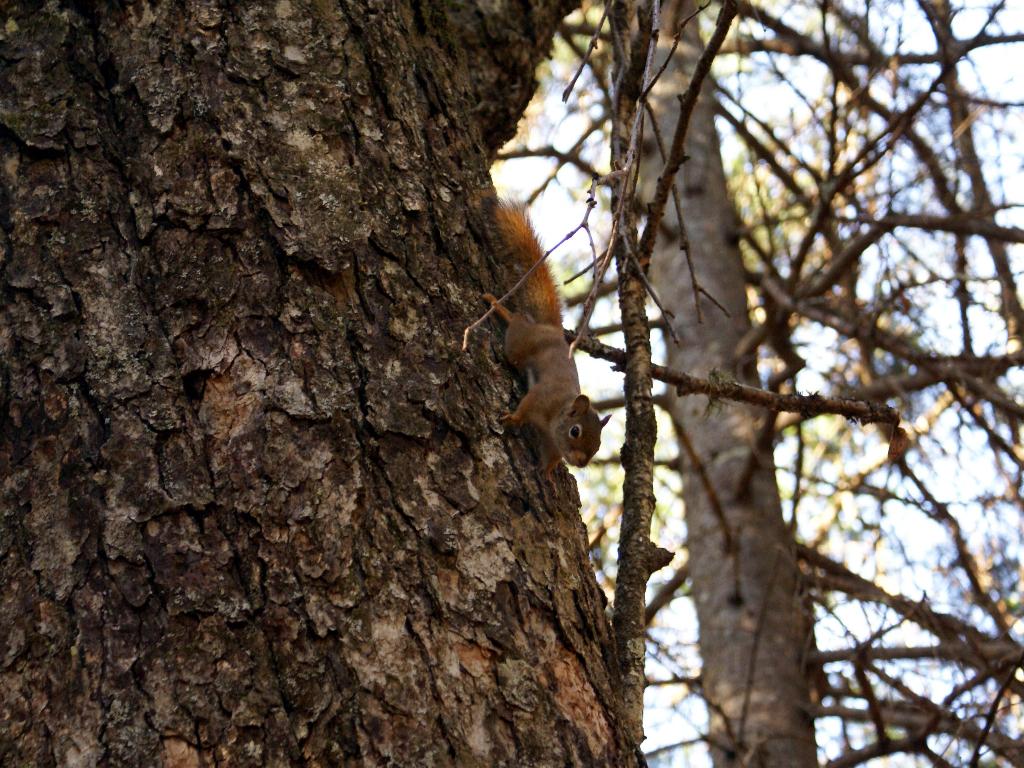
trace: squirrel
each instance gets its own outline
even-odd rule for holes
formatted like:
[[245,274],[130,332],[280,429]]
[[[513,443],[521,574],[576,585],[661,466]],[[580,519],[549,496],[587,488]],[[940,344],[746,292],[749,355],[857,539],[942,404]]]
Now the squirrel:
[[[515,411],[501,417],[502,424],[515,426],[530,425],[539,433],[541,457],[545,476],[550,482],[553,470],[563,458],[576,467],[585,467],[600,447],[601,430],[611,417],[600,418],[586,395],[581,394],[577,369],[564,335],[560,297],[547,265],[542,263],[537,267],[524,284],[520,304],[525,312],[511,312],[491,293],[482,295],[507,325],[505,336],[505,356],[514,367],[527,374],[529,389]],[[503,201],[492,201],[494,222],[502,248],[525,269],[529,269],[543,257],[544,253],[524,207]]]

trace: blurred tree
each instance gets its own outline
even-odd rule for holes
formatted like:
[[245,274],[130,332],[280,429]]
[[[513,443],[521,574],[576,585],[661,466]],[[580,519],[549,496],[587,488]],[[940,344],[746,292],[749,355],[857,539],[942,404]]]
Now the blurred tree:
[[[716,765],[817,766],[812,718],[807,713],[809,698],[803,667],[809,623],[797,591],[797,564],[792,534],[783,521],[770,437],[763,431],[772,414],[749,406],[728,406],[709,419],[705,397],[676,397],[670,390],[664,400],[678,444],[689,546],[686,565],[696,604],[702,662],[700,687],[710,715],[709,742]],[[713,86],[709,81],[702,90],[684,147],[688,158],[676,178],[676,207],[669,208],[653,256],[652,282],[677,318],[673,322],[681,344],[667,344],[666,363],[671,368],[697,374],[722,376],[758,386],[757,357],[742,345],[751,332],[737,224],[727,189],[715,127]],[[702,48],[696,24],[686,24],[677,52],[651,95],[651,106],[661,135],[671,136],[680,114],[677,94],[685,90]],[[668,3],[664,18],[667,30],[679,28],[695,9],[690,3]],[[648,178],[657,179],[661,156],[654,141],[648,143]]]

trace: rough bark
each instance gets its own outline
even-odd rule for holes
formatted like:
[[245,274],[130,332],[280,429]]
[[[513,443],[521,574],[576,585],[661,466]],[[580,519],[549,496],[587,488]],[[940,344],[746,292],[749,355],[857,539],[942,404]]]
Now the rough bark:
[[538,64],[548,53],[552,36],[560,21],[581,3],[577,0],[546,0],[542,2],[514,2],[510,0],[489,1],[472,3],[446,3],[446,9],[458,30],[459,46],[467,52],[469,83],[472,90],[471,116],[480,128],[480,134],[492,158],[503,145],[515,136],[516,126],[536,89],[534,73]]
[[[703,482],[696,462],[688,461],[683,469],[690,575],[699,623],[702,689],[710,707],[712,756],[715,766],[749,765],[786,767],[816,765],[813,723],[807,712],[808,694],[801,666],[809,627],[797,594],[797,571],[792,537],[783,522],[771,448],[758,439],[765,413],[732,403],[710,409],[705,396],[672,399],[670,408],[676,427],[683,430],[709,482]],[[670,203],[662,238],[653,259],[652,279],[666,305],[676,313],[675,325],[682,346],[668,346],[668,366],[702,376],[715,371],[749,385],[758,383],[754,359],[736,359],[736,346],[749,328],[743,272],[712,113],[712,94],[706,85],[692,119],[686,145],[687,160],[676,180],[686,231],[698,281],[729,310],[729,317],[703,299],[703,324],[698,323],[690,276],[680,244],[681,233],[674,206]],[[662,135],[670,135],[678,109],[675,95],[683,91],[701,47],[692,22],[684,34],[676,64],[669,67],[653,94]],[[665,38],[692,8],[689,3],[673,2],[666,9]],[[658,154],[653,141],[648,148],[651,158]]]
[[511,78],[523,90],[533,69],[467,74],[501,62],[500,52],[475,60],[474,41],[490,41],[486,30],[506,23],[509,41],[531,34],[536,58],[563,3],[537,4],[536,16],[501,15],[501,6],[447,18],[440,2],[149,3],[4,8],[0,40],[0,626],[0,764],[73,766],[324,765],[628,765],[634,753],[618,720],[614,652],[570,483],[540,484],[527,440],[501,434],[496,418],[516,396],[496,332],[480,332],[470,355],[459,353],[460,332],[480,309],[479,293],[506,284],[511,274],[491,261],[469,200],[486,179],[493,135],[511,132],[517,115],[505,105],[481,110],[479,82]]

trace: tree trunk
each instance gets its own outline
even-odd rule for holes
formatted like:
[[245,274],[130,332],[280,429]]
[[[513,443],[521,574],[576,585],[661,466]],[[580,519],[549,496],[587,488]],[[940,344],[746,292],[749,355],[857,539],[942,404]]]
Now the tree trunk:
[[540,482],[528,441],[501,433],[497,419],[517,394],[495,327],[479,329],[469,354],[460,353],[461,330],[482,311],[481,291],[507,288],[513,275],[488,255],[484,227],[471,204],[500,137],[510,135],[537,62],[567,2],[534,3],[502,15],[489,4],[446,17],[442,2],[135,3],[92,14],[81,5],[16,8],[0,21],[0,414],[0,764],[69,766],[330,765],[629,765],[634,752],[619,722],[614,652],[571,485],[562,473],[554,490]]
[[[765,413],[731,403],[711,407],[703,396],[673,399],[670,410],[682,444],[689,443],[695,458],[685,462],[683,473],[690,574],[699,623],[703,689],[711,722],[711,751],[715,766],[747,765],[786,768],[817,765],[813,723],[807,713],[808,693],[802,669],[809,625],[797,594],[797,570],[792,536],[783,522],[770,441],[760,440]],[[736,350],[750,327],[744,290],[744,276],[713,118],[713,94],[707,84],[692,119],[686,145],[687,160],[676,182],[697,280],[729,313],[729,317],[702,297],[703,322],[699,324],[676,211],[671,203],[664,224],[674,232],[665,234],[653,258],[652,279],[666,306],[676,313],[675,327],[682,341],[679,347],[668,344],[668,366],[704,377],[715,371],[749,384],[758,384],[754,355],[737,358]],[[654,91],[662,136],[671,137],[678,114],[677,94],[684,91],[701,48],[695,22],[689,22],[677,55]],[[662,28],[671,32],[692,6],[679,2],[667,7]]]

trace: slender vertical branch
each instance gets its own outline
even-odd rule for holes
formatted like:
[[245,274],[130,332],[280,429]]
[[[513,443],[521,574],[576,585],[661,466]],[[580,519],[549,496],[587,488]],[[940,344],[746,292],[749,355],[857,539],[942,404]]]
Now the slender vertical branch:
[[[650,74],[660,15],[660,0],[654,0],[640,9],[639,40],[629,39],[630,21],[621,3],[611,15],[614,44],[616,81],[612,144],[612,166],[627,170],[614,204],[618,234],[613,251],[619,278],[619,302],[626,345],[625,382],[626,414],[626,438],[621,453],[625,477],[613,621],[623,682],[624,718],[631,734],[638,743],[643,739],[642,713],[645,682],[645,591],[651,573],[671,561],[671,554],[655,547],[650,540],[650,528],[655,502],[653,487],[654,450],[657,433],[652,394],[653,383],[649,321],[646,312],[646,289],[639,262],[635,257],[635,213],[629,202],[634,188],[632,166],[641,137],[643,116],[639,101]],[[638,50],[645,55],[645,66],[637,68]],[[624,131],[632,125],[628,142],[624,141]]]

